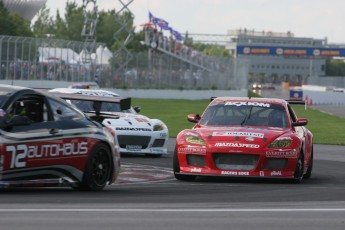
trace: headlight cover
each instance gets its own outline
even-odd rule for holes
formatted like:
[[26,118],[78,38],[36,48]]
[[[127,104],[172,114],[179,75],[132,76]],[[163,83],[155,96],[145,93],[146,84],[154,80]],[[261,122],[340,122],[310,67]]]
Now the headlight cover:
[[160,131],[164,130],[164,125],[162,124],[157,124],[155,125],[154,126],[153,131]]
[[204,141],[205,140],[197,136],[191,135],[186,135],[185,137],[185,141],[192,144],[205,145],[206,145],[206,142]]
[[268,148],[282,148],[289,147],[291,145],[292,141],[292,139],[288,138],[279,138],[281,139],[277,139],[270,144],[269,143]]

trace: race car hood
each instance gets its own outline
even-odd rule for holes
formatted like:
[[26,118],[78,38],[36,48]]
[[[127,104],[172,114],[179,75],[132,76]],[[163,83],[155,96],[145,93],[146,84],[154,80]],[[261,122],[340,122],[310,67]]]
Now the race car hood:
[[225,145],[230,142],[233,143],[237,143],[244,146],[253,144],[258,147],[263,148],[273,141],[277,138],[289,132],[289,129],[275,128],[262,128],[242,127],[220,128],[211,128],[199,128],[195,130],[207,143],[210,147],[219,145],[217,146]]
[[114,128],[116,130],[139,131],[151,131],[153,130],[154,122],[152,122],[152,120],[145,116],[136,114],[126,113],[113,113],[111,114],[116,115],[119,117],[116,119],[105,119],[103,122],[104,125],[110,126]]

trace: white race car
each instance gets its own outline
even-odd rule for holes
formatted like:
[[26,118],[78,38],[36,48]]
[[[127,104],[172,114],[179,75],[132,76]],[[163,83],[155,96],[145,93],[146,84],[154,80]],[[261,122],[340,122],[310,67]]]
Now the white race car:
[[116,141],[120,147],[120,153],[141,153],[155,158],[167,153],[168,129],[166,125],[161,120],[155,119],[151,119],[137,113],[140,112],[140,107],[131,107],[131,98],[123,98],[114,92],[102,90],[61,88],[58,88],[48,91],[66,100],[88,115],[91,118],[111,128],[115,131]]

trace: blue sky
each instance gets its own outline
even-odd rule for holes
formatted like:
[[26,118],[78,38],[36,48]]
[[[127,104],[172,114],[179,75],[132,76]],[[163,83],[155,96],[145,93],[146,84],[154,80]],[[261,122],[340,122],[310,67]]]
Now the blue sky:
[[[128,6],[135,17],[135,23],[138,27],[142,24],[148,21],[148,10],[156,17],[166,20],[173,29],[183,34],[187,31],[191,33],[214,34],[226,34],[228,30],[245,29],[259,31],[286,32],[291,31],[297,37],[327,38],[329,43],[345,43],[345,0],[235,0],[135,0]],[[67,1],[75,1],[77,4],[82,5],[83,0],[48,0],[47,5],[51,10],[52,14],[58,9],[63,12],[65,5]],[[100,10],[120,9],[120,4],[118,0],[96,0]],[[123,3],[128,3],[130,0],[122,0]]]

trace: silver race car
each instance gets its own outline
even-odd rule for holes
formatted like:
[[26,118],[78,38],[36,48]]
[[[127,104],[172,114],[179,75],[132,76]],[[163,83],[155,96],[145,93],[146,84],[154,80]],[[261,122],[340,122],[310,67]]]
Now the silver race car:
[[148,117],[138,114],[141,110],[140,107],[131,107],[131,98],[123,98],[114,92],[102,90],[88,89],[59,88],[48,91],[66,100],[88,115],[90,117],[108,127],[110,127],[115,131],[116,141],[120,147],[120,153],[138,153],[147,155],[153,157],[159,157],[167,153],[168,129],[166,125],[161,120],[148,118]]

